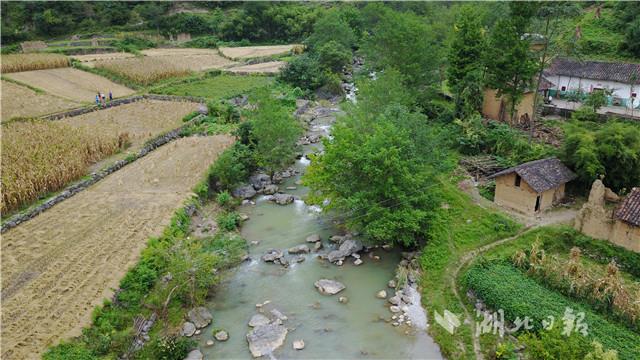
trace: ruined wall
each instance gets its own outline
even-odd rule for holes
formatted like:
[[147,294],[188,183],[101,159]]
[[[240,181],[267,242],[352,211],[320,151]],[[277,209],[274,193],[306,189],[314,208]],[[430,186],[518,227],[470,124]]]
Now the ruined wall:
[[574,224],[574,228],[588,236],[595,238],[609,241],[615,244],[640,253],[640,227],[632,226],[626,223],[613,218],[613,212],[615,207],[607,204],[607,200],[617,198],[613,192],[604,186],[600,180],[596,180],[592,186],[588,202],[584,204],[577,216]]

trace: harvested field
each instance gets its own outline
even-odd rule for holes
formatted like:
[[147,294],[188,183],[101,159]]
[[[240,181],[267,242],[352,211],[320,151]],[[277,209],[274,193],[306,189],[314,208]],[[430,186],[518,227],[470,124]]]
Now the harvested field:
[[0,97],[1,105],[1,118],[3,122],[15,117],[35,117],[68,109],[79,107],[80,103],[42,93],[39,93],[27,87],[3,80],[1,83],[2,92]]
[[199,104],[188,102],[179,102],[147,100],[136,102],[59,120],[60,122],[75,128],[91,131],[96,131],[113,136],[123,132],[127,133],[133,150],[143,145],[145,141],[183,125],[182,118],[190,112],[197,110]]
[[90,324],[92,310],[105,299],[110,297],[128,268],[136,262],[149,237],[158,236],[169,223],[174,212],[190,196],[192,187],[202,178],[219,153],[234,141],[227,136],[183,138],[162,147],[145,157],[109,176],[95,185],[33,219],[3,234],[2,251],[2,358],[7,360],[39,358],[48,345],[65,338],[80,335],[81,328]]
[[101,91],[107,94],[110,89],[113,93],[114,97],[130,96],[134,91],[100,76],[94,74],[71,68],[61,68],[57,69],[40,70],[14,73],[6,75],[9,78],[43,90],[54,95],[76,101],[93,103],[97,91]]
[[59,54],[35,53],[31,54],[10,54],[1,56],[1,72],[4,74],[9,73],[56,68],[67,67],[69,66],[69,60],[66,56]]
[[259,46],[235,47],[223,47],[219,48],[220,52],[226,57],[234,59],[246,59],[250,58],[270,56],[275,55],[285,54],[291,51],[294,46],[299,46],[301,45],[292,44],[290,45]]
[[249,65],[244,65],[233,67],[227,69],[228,71],[240,74],[275,74],[279,73],[282,68],[287,64],[283,61],[271,61],[273,62],[268,62]]
[[135,55],[130,53],[120,52],[114,53],[91,54],[81,55],[75,55],[69,56],[89,66],[93,66],[94,62],[98,61],[107,60],[119,59],[130,58],[135,57]]
[[213,49],[187,48],[154,48],[150,49],[146,49],[141,51],[141,53],[147,56],[167,56],[178,55],[182,56],[195,55],[213,55],[220,56],[217,50]]

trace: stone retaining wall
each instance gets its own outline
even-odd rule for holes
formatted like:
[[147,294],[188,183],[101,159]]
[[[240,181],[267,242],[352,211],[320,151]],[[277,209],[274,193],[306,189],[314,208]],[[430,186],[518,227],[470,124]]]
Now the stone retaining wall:
[[[571,118],[571,114],[576,110],[570,109],[561,108],[556,106],[548,105],[543,105],[542,116],[553,115],[559,116],[565,118]],[[598,112],[598,121],[605,121],[611,118],[618,118],[637,121],[640,120],[640,111],[638,111],[638,115],[632,117],[630,114],[620,114],[611,112],[607,112],[604,114]]]
[[89,178],[69,186],[43,203],[28,210],[23,213],[17,214],[2,222],[0,234],[26,221],[31,219],[57,204],[71,197],[80,192],[114,172],[148,154],[159,147],[179,138],[181,133],[184,128],[199,120],[203,115],[199,115],[194,118],[180,127],[157,137],[146,143],[144,147],[132,156],[129,156],[125,159],[119,160],[110,166],[97,172],[92,173]]
[[49,115],[41,117],[45,120],[59,120],[64,118],[77,116],[95,111],[105,110],[111,107],[113,107],[136,102],[146,99],[164,101],[186,102],[205,103],[207,102],[204,98],[188,96],[158,95],[149,94],[147,95],[140,95],[124,98],[116,99],[110,102],[110,107],[104,108],[95,105],[74,109],[67,111]]

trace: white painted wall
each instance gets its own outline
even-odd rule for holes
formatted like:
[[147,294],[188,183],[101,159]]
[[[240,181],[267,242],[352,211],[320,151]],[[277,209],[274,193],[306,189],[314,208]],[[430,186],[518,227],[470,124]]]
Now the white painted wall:
[[599,88],[613,90],[613,96],[625,99],[630,99],[633,91],[637,94],[634,104],[637,107],[640,102],[640,84],[635,84],[632,91],[632,85],[613,81],[601,80],[596,80],[564,76],[552,76],[547,79],[556,85],[555,90],[561,90],[564,85],[568,91],[574,91],[580,89],[585,93],[589,93],[595,88]]

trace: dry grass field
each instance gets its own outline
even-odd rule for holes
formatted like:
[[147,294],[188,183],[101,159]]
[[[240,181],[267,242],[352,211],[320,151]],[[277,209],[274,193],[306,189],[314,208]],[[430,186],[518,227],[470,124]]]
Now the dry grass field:
[[270,56],[275,55],[285,54],[289,52],[293,49],[296,44],[289,45],[260,46],[234,47],[223,47],[219,48],[220,52],[226,57],[233,59],[246,59],[250,58]]
[[103,77],[83,71],[71,68],[61,68],[57,69],[39,70],[8,74],[4,76],[16,80],[34,87],[39,88],[53,95],[81,102],[94,102],[95,96],[97,91],[101,91],[107,94],[110,89],[113,93],[114,97],[120,97],[132,95],[134,91],[128,88],[113,82]]
[[69,66],[69,60],[66,56],[59,54],[31,53],[29,54],[9,54],[1,56],[1,71],[3,74],[17,72],[65,67]]
[[129,166],[123,168],[86,190],[54,207],[35,218],[3,234],[1,249],[2,270],[2,359],[9,360],[39,358],[48,345],[67,338],[80,335],[81,329],[90,323],[92,310],[105,299],[110,297],[129,267],[135,264],[149,237],[158,236],[169,223],[174,211],[190,196],[192,187],[201,179],[222,150],[232,144],[233,139],[227,136],[183,138],[160,148]]
[[273,62],[268,62],[249,65],[244,65],[233,67],[226,69],[231,72],[242,74],[254,74],[258,73],[263,74],[275,74],[279,73],[282,68],[287,64],[283,61],[271,61]]
[[6,121],[15,117],[35,117],[68,109],[79,107],[80,103],[54,96],[37,92],[27,87],[3,80],[1,84],[0,100],[1,114],[2,121]]
[[213,49],[187,48],[152,48],[150,49],[145,49],[140,52],[146,56],[165,56],[178,55],[182,56],[197,55],[205,55],[220,56],[217,50]]
[[99,61],[95,62],[94,67],[105,69],[120,75],[138,84],[147,85],[166,78],[189,75],[189,69],[178,62],[174,62],[168,59],[144,56],[136,58],[107,60]]
[[130,53],[120,52],[115,53],[90,54],[82,55],[74,55],[70,57],[75,59],[87,65],[92,67],[96,61],[108,60],[130,58],[135,57],[135,55]]
[[99,130],[100,133],[115,136],[122,132],[127,132],[131,144],[131,148],[136,149],[141,146],[148,140],[165,132],[175,129],[183,124],[182,119],[188,113],[197,110],[198,104],[189,102],[173,102],[165,101],[145,100],[76,116],[63,119],[58,121],[74,128],[91,131]]
[[38,199],[41,195],[60,189],[69,183],[85,175],[90,164],[116,152],[126,144],[126,133],[106,133],[94,130],[80,129],[58,122],[41,120],[8,123],[2,126],[3,139],[1,148],[2,174],[2,196],[0,204],[0,213],[6,214]]

